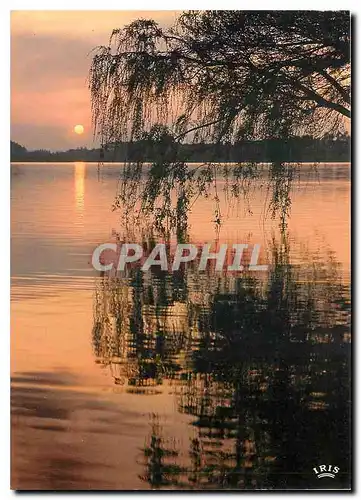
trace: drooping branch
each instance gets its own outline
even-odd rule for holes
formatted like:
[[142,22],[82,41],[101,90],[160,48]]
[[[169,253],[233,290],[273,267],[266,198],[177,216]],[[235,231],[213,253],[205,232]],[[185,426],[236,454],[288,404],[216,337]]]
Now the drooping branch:
[[[342,83],[344,73],[349,71],[349,14],[345,12],[288,12],[190,11],[182,14],[173,29],[163,30],[154,21],[139,20],[121,30],[114,30],[109,46],[99,49],[93,60],[90,77],[94,124],[106,136],[112,137],[149,126],[160,119],[169,127],[174,125],[169,118],[171,114],[181,116],[184,129],[196,130],[204,128],[203,123],[225,121],[228,114],[233,117],[228,121],[230,129],[223,131],[227,135],[244,133],[249,136],[256,134],[267,136],[277,134],[277,123],[287,122],[290,134],[296,133],[299,126],[313,125],[322,108],[349,117],[350,92]],[[315,74],[322,75],[324,84],[315,81],[312,87],[304,84],[305,79],[314,79]],[[206,140],[221,139],[218,131],[216,136],[209,136]],[[182,136],[188,135],[181,131]]]
[[[122,29],[113,31],[108,46],[97,48],[90,70],[89,84],[91,95],[94,129],[103,144],[135,143],[143,146],[156,145],[159,157],[149,170],[145,187],[140,187],[141,163],[126,166],[121,202],[134,208],[137,198],[141,200],[141,212],[147,211],[169,226],[185,225],[188,209],[201,193],[208,192],[215,183],[214,168],[209,164],[195,173],[190,171],[183,154],[177,158],[178,146],[182,143],[233,143],[243,140],[272,140],[279,141],[302,134],[322,136],[344,126],[344,122],[351,114],[349,89],[350,73],[350,17],[348,12],[290,11],[190,11],[182,13],[172,28],[164,29],[151,20],[138,20]],[[283,222],[290,206],[290,194],[293,172],[276,157],[268,178],[273,190],[272,200]],[[253,164],[248,168],[239,167],[235,176],[234,193],[246,193],[245,187],[257,177],[257,168]],[[176,206],[171,206],[171,191],[177,192]]]

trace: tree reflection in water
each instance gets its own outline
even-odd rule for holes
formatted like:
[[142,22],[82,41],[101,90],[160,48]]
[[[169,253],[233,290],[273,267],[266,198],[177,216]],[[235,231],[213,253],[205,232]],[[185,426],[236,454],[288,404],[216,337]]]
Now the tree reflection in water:
[[[350,486],[350,304],[348,287],[343,284],[340,269],[330,252],[312,253],[297,248],[298,264],[292,263],[289,239],[283,238],[282,243],[272,242],[272,261],[268,276],[219,273],[211,271],[198,272],[194,264],[172,273],[153,268],[146,274],[134,266],[120,276],[103,276],[97,284],[93,333],[94,351],[98,362],[110,368],[115,384],[124,386],[124,390],[141,394],[160,391],[164,379],[173,384],[178,411],[193,416],[193,423],[189,429],[189,448],[187,457],[182,456],[172,436],[166,436],[156,416],[152,419],[150,436],[146,438],[142,478],[153,488],[196,489],[249,489],[346,488]],[[320,483],[311,469],[322,463],[338,465],[341,469],[336,478]]]

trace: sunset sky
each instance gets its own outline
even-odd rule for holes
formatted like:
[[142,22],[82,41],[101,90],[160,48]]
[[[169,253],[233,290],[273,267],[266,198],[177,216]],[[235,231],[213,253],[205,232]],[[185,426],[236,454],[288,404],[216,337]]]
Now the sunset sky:
[[[91,61],[90,51],[97,45],[106,45],[112,30],[121,27],[138,18],[153,18],[163,26],[172,24],[177,15],[177,11],[13,11],[11,15],[11,139],[30,149],[42,149],[59,150],[85,146],[94,147],[91,125],[90,98],[87,83],[88,72]],[[83,135],[76,135],[73,129],[76,124],[83,124],[85,131]]]
[[[181,11],[121,11],[13,11],[11,15],[11,139],[30,149],[39,149],[62,150],[79,147],[93,147],[97,145],[93,140],[91,124],[91,113],[90,96],[87,86],[87,80],[92,55],[91,50],[99,45],[107,45],[112,30],[123,26],[138,18],[153,18],[162,26],[171,25]],[[79,135],[74,132],[75,125],[83,125],[84,133]],[[350,133],[350,122],[346,119],[346,128]]]

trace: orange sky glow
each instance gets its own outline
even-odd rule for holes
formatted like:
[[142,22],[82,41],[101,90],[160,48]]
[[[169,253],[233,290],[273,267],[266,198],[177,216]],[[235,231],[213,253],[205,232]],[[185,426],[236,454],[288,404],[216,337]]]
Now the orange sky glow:
[[[92,56],[91,52],[96,46],[107,45],[111,33],[114,28],[120,28],[139,18],[153,18],[162,26],[170,26],[181,11],[137,11],[13,11],[11,15],[11,139],[30,149],[66,150],[71,148],[99,146],[93,139],[91,120],[91,106],[87,80]],[[84,125],[84,133],[80,135],[74,133],[74,126],[78,124]],[[350,120],[345,120],[346,128],[350,134]]]
[[[121,27],[138,18],[153,18],[163,26],[172,24],[177,15],[177,11],[13,11],[11,15],[11,139],[30,149],[41,149],[60,150],[79,147],[94,147],[91,120],[90,95],[87,86],[87,80],[91,59],[91,50],[98,45],[106,45],[113,29]],[[82,124],[85,130],[83,135],[74,134],[75,124]]]

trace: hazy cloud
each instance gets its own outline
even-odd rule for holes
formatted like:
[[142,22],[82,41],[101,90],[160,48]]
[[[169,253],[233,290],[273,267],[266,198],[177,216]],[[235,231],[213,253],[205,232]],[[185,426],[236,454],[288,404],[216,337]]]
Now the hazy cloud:
[[[91,50],[98,45],[107,44],[112,28],[120,27],[140,17],[156,19],[161,25],[173,23],[177,13],[173,11],[54,11],[43,12],[30,11],[18,11],[11,14],[11,138],[31,149],[39,148],[50,149],[66,149],[70,147],[89,146],[93,143],[91,129],[90,98],[87,83],[88,72],[91,61]],[[74,125],[79,123],[83,124],[86,132],[83,136],[77,136],[72,132]]]

